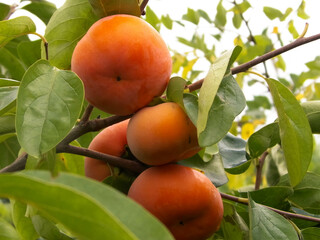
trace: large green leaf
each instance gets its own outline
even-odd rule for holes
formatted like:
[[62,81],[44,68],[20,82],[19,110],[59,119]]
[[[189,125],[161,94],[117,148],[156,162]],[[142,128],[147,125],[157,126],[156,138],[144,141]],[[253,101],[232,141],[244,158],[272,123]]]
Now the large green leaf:
[[2,3],[0,3],[0,21],[4,20],[7,16],[10,11],[10,6],[6,4]]
[[55,4],[45,1],[32,1],[32,2],[28,4],[23,7],[22,8],[32,13],[38,17],[46,24],[48,23],[53,13],[57,10]]
[[[75,1],[71,0],[67,0],[62,7],[55,11],[50,20],[46,28],[45,37],[49,44],[49,59],[51,64],[59,68],[64,69],[70,69],[71,65],[71,59],[73,51],[77,43],[83,36],[89,28],[97,19],[90,4],[87,0],[81,0]],[[42,53],[43,59],[45,56],[45,51],[42,45]]]
[[[208,105],[204,101],[203,96],[201,90],[200,91],[199,99],[198,130],[198,134],[199,142],[200,146],[208,146],[212,145],[216,143],[224,137],[229,131],[236,116],[242,112],[246,105],[246,101],[242,91],[233,76],[231,74],[224,77],[219,87],[212,104],[207,115],[205,114],[206,110],[204,111],[200,109],[203,109],[202,105]],[[203,124],[206,119],[206,125],[203,129]]]
[[137,0],[107,0],[109,1],[103,0],[105,1],[97,0],[89,0],[90,3],[94,11],[98,17],[102,18],[110,15],[121,14],[128,14],[136,16],[140,17],[139,16],[141,15],[139,6]]
[[4,87],[0,87],[0,100],[1,98],[0,107],[0,116],[9,110],[13,107],[14,107],[16,98],[17,98],[17,94],[19,87],[17,86],[6,86]]
[[301,231],[303,238],[303,240],[316,240],[320,239],[320,228],[315,227],[311,227],[309,228],[304,229]]
[[[223,79],[225,79],[225,83],[229,82],[223,86],[225,89],[225,95],[221,88],[221,97],[235,100],[241,100],[235,98],[239,98],[238,92],[235,93],[233,89],[230,89],[229,85],[233,85],[232,83],[233,77],[229,73],[225,78],[225,74],[226,74],[230,66],[241,51],[241,47],[236,47],[231,51],[229,51],[224,54],[215,61],[210,68],[208,73],[204,80],[201,88],[199,94],[199,105],[197,125],[198,134],[199,142],[200,146],[208,146],[212,145],[217,142],[226,134],[230,127],[229,124],[231,118],[227,119],[228,123],[224,124],[226,120],[222,120],[221,117],[213,116],[213,112],[222,114],[228,109],[223,109],[223,107],[229,104],[222,105],[218,98],[217,99],[218,103],[214,104],[218,90]],[[231,106],[231,110],[227,111],[232,114],[234,110]],[[216,124],[219,124],[218,129],[216,129]],[[219,104],[221,108],[222,106],[222,110],[219,110]],[[215,135],[218,131],[218,136]],[[228,127],[227,131],[224,130]],[[221,126],[222,123],[225,126]],[[212,131],[215,131],[214,135]]]
[[0,135],[11,133],[14,133],[15,131],[15,115],[8,114],[0,117]]
[[0,21],[0,47],[2,47],[8,43],[8,42],[14,38],[24,35],[32,33],[36,31],[36,27],[33,21],[29,17],[25,16],[21,16],[21,17],[14,18],[9,20]]
[[17,107],[16,128],[19,141],[24,150],[31,155],[37,156],[48,151],[54,147],[64,138],[74,125],[80,113],[84,96],[84,92],[82,82],[73,72],[69,71],[60,70],[51,66],[46,60],[39,60],[28,69],[21,83],[18,94]]
[[313,141],[311,129],[308,120],[304,111],[295,97],[291,92],[291,91],[278,81],[271,79],[266,79],[278,114],[280,133],[281,145],[284,151],[286,161],[291,184],[293,186],[297,185],[301,181],[308,169],[311,159],[313,151]]
[[320,134],[320,102],[319,100],[315,100],[313,101],[309,101],[301,103],[301,105],[307,116],[312,132],[313,133]]
[[172,77],[169,82],[168,87],[167,85],[166,95],[168,100],[174,102],[178,103],[180,106],[184,108],[183,97],[184,90],[186,85],[186,81],[183,78],[179,77]]
[[40,59],[41,57],[41,44],[43,43],[41,39],[34,41],[26,41],[19,43],[17,49],[20,60],[21,59],[25,66],[29,67],[30,66],[36,61]]
[[284,217],[273,211],[256,203],[249,197],[249,206],[250,228],[250,240],[259,239],[277,240],[282,239],[299,240],[298,236],[294,228],[289,221],[284,218]]
[[18,156],[19,151],[21,148],[18,142],[16,135],[13,133],[7,133],[9,134],[1,135],[0,138],[0,169],[1,169],[13,162]]
[[173,239],[164,226],[142,207],[119,192],[108,186],[99,182],[75,175],[71,174],[61,173],[58,177],[52,178],[50,172],[39,171],[27,171],[17,174],[4,174],[0,175],[0,196],[13,198],[22,201],[31,205],[53,221],[62,224],[71,234],[80,239],[96,240],[107,239],[158,239],[160,240]]

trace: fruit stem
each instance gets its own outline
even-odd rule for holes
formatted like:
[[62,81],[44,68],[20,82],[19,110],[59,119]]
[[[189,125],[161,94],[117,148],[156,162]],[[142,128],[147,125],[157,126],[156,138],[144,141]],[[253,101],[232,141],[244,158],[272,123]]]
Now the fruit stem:
[[[260,205],[269,209],[285,217],[290,219],[291,218],[301,219],[314,222],[320,223],[320,218],[298,214],[281,210],[274,208],[261,204]],[[220,193],[221,197],[225,199],[229,200],[243,204],[248,205],[248,199],[246,198],[241,198],[231,195],[223,193]]]
[[143,0],[143,1],[140,6],[140,9],[141,15],[145,15],[146,14],[145,9],[146,5],[148,4],[149,0]]

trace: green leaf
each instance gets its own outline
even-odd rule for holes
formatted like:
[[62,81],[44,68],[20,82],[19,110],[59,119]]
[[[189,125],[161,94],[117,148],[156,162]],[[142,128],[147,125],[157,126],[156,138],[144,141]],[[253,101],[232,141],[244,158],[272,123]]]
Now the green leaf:
[[36,31],[36,27],[33,21],[29,17],[25,16],[22,16],[8,20],[0,21],[0,48],[7,44],[9,41],[17,37],[35,32]]
[[184,108],[183,97],[184,90],[186,85],[186,81],[183,78],[179,77],[172,77],[169,82],[167,89],[166,95],[168,100],[174,102],[178,103],[180,106]]
[[232,19],[233,25],[236,29],[239,29],[241,26],[243,20],[240,14],[238,13],[234,13],[234,15]]
[[294,25],[294,24],[293,20],[291,20],[288,25],[289,25],[288,28],[289,31],[293,37],[295,39],[299,37],[299,34],[296,29]]
[[288,208],[287,198],[293,194],[293,190],[291,187],[283,186],[273,186],[269,187],[254,191],[251,191],[250,194],[251,198],[257,203],[265,205],[271,207],[279,209],[288,210],[287,208]]
[[25,66],[29,67],[35,62],[41,58],[41,48],[42,40],[38,40],[34,41],[28,41],[22,42],[18,45],[17,49],[19,57],[21,60],[25,65]]
[[33,226],[31,219],[27,215],[27,205],[19,201],[12,201],[13,215],[12,213],[13,218],[13,222],[15,226],[17,231],[22,239],[29,240],[35,240],[39,237]]
[[32,223],[38,234],[43,238],[47,240],[57,240],[55,239],[64,240],[71,240],[74,238],[69,237],[60,231],[54,223],[46,218],[38,214],[33,214],[31,217]]
[[223,164],[226,171],[232,174],[238,174],[242,173],[247,170],[247,169],[250,165],[250,160],[249,163],[246,157],[247,154],[245,149],[246,145],[246,143],[243,139],[236,137],[229,133],[219,142],[218,141],[219,153],[223,161]]
[[265,96],[254,96],[254,99],[251,101],[247,101],[247,105],[249,109],[249,110],[256,109],[260,109],[258,108],[262,107],[266,109],[271,109],[271,105],[269,99]]
[[0,116],[2,115],[15,106],[15,101],[17,97],[17,93],[19,88],[18,86],[6,86],[4,87],[0,87],[0,99],[2,99],[0,103]]
[[250,229],[250,239],[260,239],[277,240],[282,239],[299,240],[298,236],[294,228],[287,219],[275,212],[254,202],[249,194],[249,207]]
[[280,10],[270,7],[265,6],[263,9],[263,11],[268,18],[272,20],[276,18],[277,18],[281,19],[283,16],[282,12]]
[[[83,36],[94,22],[97,21],[97,17],[94,13],[92,8],[88,0],[81,0],[75,1],[71,0],[67,0],[62,7],[55,11],[50,20],[46,28],[45,33],[45,37],[50,47],[49,54],[49,60],[51,64],[61,69],[71,69],[71,59],[73,51],[77,43]],[[42,48],[42,57],[45,58],[45,50],[43,45]]]
[[[244,108],[245,108],[246,102],[245,98],[241,89],[231,74],[229,74],[223,78],[216,95],[214,101],[210,107],[209,112],[207,112],[207,109],[202,108],[202,104],[205,105],[209,105],[209,103],[204,101],[204,96],[208,96],[207,95],[210,88],[208,85],[208,89],[203,90],[204,84],[200,90],[199,101],[199,116],[197,124],[199,128],[198,133],[199,142],[200,146],[207,146],[212,145],[216,143],[224,137],[232,126],[232,124],[236,116],[241,113]],[[215,83],[212,83],[212,87],[214,87]],[[203,127],[203,123],[207,124]],[[204,94],[203,96],[204,91],[208,91]],[[219,80],[216,78],[217,82]]]
[[303,109],[307,116],[312,132],[313,133],[320,134],[320,102],[319,100],[315,100],[313,101],[309,101],[301,103],[301,105]]
[[307,117],[299,103],[289,89],[279,82],[273,79],[266,79],[278,114],[279,122],[281,145],[283,149],[292,186],[297,185],[303,178],[309,166],[311,160],[313,149],[313,141],[311,129]]
[[15,133],[15,115],[11,115],[7,114],[9,115],[4,115],[0,117],[0,135],[11,133]]
[[302,1],[298,9],[297,14],[300,18],[304,19],[308,19],[309,17],[308,15],[305,11],[305,0],[302,0]]
[[247,144],[249,153],[251,158],[257,158],[270,148],[280,142],[279,127],[279,123],[275,122],[265,126],[254,133],[249,137]]
[[161,26],[161,22],[160,20],[152,9],[148,6],[147,5],[146,12],[146,16],[145,20],[149,23],[158,31],[159,31]]
[[56,7],[53,3],[45,1],[38,2],[36,1],[32,1],[31,3],[24,6],[22,8],[32,13],[38,17],[46,24],[48,24],[49,21],[54,12],[58,9]]
[[141,14],[139,6],[137,0],[110,0],[106,1],[96,0],[89,0],[90,3],[94,11],[99,18],[101,18],[112,15],[119,14],[127,14],[137,16],[139,17]]
[[[78,155],[76,154],[63,153],[59,154],[60,159],[61,158],[65,165],[67,171],[73,173],[77,174],[84,175],[84,156]],[[79,147],[81,147],[81,146],[77,141],[73,141],[71,144],[71,145]]]
[[137,176],[137,175],[131,172],[127,171],[125,171],[114,168],[113,175],[106,178],[103,182],[104,183],[109,185],[116,189],[125,194],[127,194],[131,185]]
[[1,218],[0,219],[0,239],[3,240],[22,240],[19,237],[19,236],[14,227],[8,222]]
[[5,72],[5,76],[6,78],[10,78],[21,81],[20,80],[22,79],[24,72],[25,74],[25,69],[21,61],[12,53],[5,47],[1,47],[3,48],[0,48],[0,57],[1,55],[0,62],[0,66],[4,68]]
[[320,228],[314,227],[310,227],[312,228],[307,228],[302,230],[301,232],[304,240],[316,240],[320,239]]
[[212,21],[209,16],[208,13],[200,9],[197,10],[197,11],[200,17],[201,17],[207,21],[207,22],[212,23]]
[[19,86],[20,84],[20,82],[12,79],[2,78],[0,78],[0,87],[13,86]]
[[203,159],[198,155],[200,154],[197,154],[192,157],[178,162],[179,164],[193,168],[200,170],[211,180],[216,187],[222,186],[228,182],[228,179],[225,173],[222,162],[221,158],[217,154],[213,155],[211,155],[209,161],[203,161]]
[[0,196],[20,199],[32,206],[51,220],[60,224],[73,235],[80,239],[100,240],[105,238],[112,239],[158,239],[160,240],[173,239],[164,226],[149,213],[136,203],[122,194],[107,185],[77,175],[62,173],[56,178],[52,178],[50,172],[38,171],[26,171],[18,174],[4,174],[0,175]]
[[65,137],[74,125],[80,113],[84,96],[84,89],[81,81],[73,72],[69,71],[60,70],[51,66],[46,60],[39,60],[28,69],[21,83],[18,94],[17,107],[16,128],[19,141],[24,150],[31,155],[37,156],[50,150]]
[[193,24],[198,25],[200,17],[198,12],[190,8],[188,8],[187,13],[182,16],[182,19],[193,23]]
[[183,97],[184,108],[188,116],[194,125],[196,126],[198,117],[198,98],[196,95],[189,93],[185,93],[184,92]]
[[215,19],[214,21],[216,26],[219,27],[223,27],[225,26],[227,21],[226,16],[227,12],[225,8],[224,8],[222,4],[222,0],[220,0],[217,6],[217,15],[216,13]]
[[0,3],[0,21],[4,20],[7,16],[10,11],[10,6],[6,4],[2,3]]
[[171,30],[172,30],[173,25],[173,21],[170,17],[169,15],[164,16],[163,14],[161,17],[161,21],[165,27]]
[[0,169],[1,169],[13,162],[18,156],[19,151],[21,147],[20,146],[17,139],[16,135],[11,133],[12,134],[8,133],[10,134],[2,135],[0,137],[0,162]]
[[221,225],[222,230],[224,235],[224,239],[227,240],[245,240],[249,239],[249,229],[247,225],[240,215],[237,212],[235,208],[232,204],[229,203],[224,201],[223,203],[224,205],[224,214],[223,219]]

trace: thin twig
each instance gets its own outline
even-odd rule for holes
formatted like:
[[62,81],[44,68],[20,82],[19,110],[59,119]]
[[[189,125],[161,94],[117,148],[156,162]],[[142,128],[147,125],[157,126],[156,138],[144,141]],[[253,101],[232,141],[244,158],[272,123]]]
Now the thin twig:
[[78,147],[70,145],[60,145],[57,149],[57,153],[68,153],[80,155],[93,158],[98,159],[117,167],[124,168],[131,171],[136,173],[140,173],[145,170],[147,166],[139,162],[134,160],[130,160],[119,157],[114,156],[87,149],[87,148]]
[[256,166],[256,177],[255,186],[255,190],[259,190],[262,180],[262,171],[265,160],[268,154],[268,153],[266,150],[258,160],[258,162]]
[[[291,43],[273,51],[269,52],[246,63],[240,65],[231,69],[231,74],[235,74],[246,71],[252,67],[264,62],[276,56],[300,46],[316,40],[320,39],[320,34],[318,34],[308,37],[304,37],[296,39],[295,41]],[[199,89],[202,85],[204,79],[199,80],[194,83],[193,83],[188,86],[189,90],[192,91]]]
[[146,5],[148,4],[149,0],[145,0],[141,3],[140,8],[141,15],[145,15],[146,14],[145,9]]
[[27,153],[23,153],[13,162],[9,165],[0,170],[0,173],[10,172],[14,172],[22,170],[26,167],[25,166],[27,159],[28,155]]
[[[277,209],[261,204],[260,205],[265,207],[273,211],[278,213],[283,216],[287,218],[292,218],[301,219],[314,222],[320,223],[320,218],[298,214],[281,210]],[[221,197],[225,199],[226,199],[243,204],[248,205],[249,203],[248,199],[246,198],[241,198],[223,193],[220,193]]]
[[79,123],[80,125],[85,123],[89,121],[90,116],[94,108],[93,105],[89,104],[88,105],[86,108],[85,112],[83,114],[82,118],[81,118]]

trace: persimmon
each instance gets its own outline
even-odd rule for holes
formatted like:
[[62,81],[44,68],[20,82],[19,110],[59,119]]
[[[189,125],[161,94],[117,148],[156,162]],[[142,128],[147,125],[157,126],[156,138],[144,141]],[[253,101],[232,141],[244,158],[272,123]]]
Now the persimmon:
[[80,78],[84,84],[86,99],[94,106],[108,113],[119,115],[127,115],[132,114],[152,101],[154,97],[160,96],[164,91],[168,83],[171,74],[172,64],[171,56],[166,44],[159,33],[143,19],[130,15],[120,14],[106,17],[101,19],[92,25],[88,31],[77,44],[72,55],[71,68]]
[[133,155],[142,162],[149,165],[160,165],[185,159],[194,155],[200,150],[198,143],[196,128],[182,108],[177,103],[167,102],[155,106],[143,108],[134,115],[129,122],[127,132],[128,145]]
[[161,221],[171,232],[176,240],[205,240],[218,230],[223,217],[223,203],[219,192],[209,179],[202,173],[189,167],[176,164],[166,164],[168,165],[157,166],[149,168],[140,174],[135,180],[129,189],[128,196],[137,202]]
[[[120,157],[124,154],[126,150],[127,140],[126,135],[127,127],[129,120],[123,121],[110,126],[104,129],[94,137],[89,146],[88,149],[107,154]],[[107,177],[111,175],[111,169],[108,163],[102,161],[94,158],[86,157],[84,162],[85,174],[86,176],[99,181],[103,181]]]

